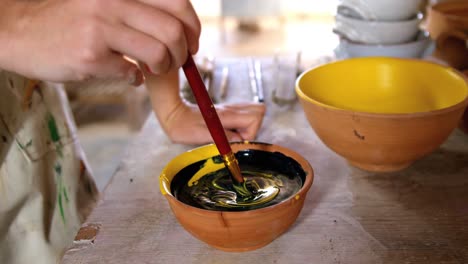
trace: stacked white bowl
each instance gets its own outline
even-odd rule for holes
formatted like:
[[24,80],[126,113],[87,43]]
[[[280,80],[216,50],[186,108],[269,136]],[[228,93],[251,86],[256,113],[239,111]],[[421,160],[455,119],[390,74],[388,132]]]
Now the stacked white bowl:
[[336,50],[337,57],[356,57],[379,56],[401,57],[412,58],[419,58],[428,52],[430,41],[429,35],[425,32],[421,31],[420,26],[422,19],[421,9],[423,0],[340,0],[335,18],[335,25],[334,32],[340,36],[340,43]]

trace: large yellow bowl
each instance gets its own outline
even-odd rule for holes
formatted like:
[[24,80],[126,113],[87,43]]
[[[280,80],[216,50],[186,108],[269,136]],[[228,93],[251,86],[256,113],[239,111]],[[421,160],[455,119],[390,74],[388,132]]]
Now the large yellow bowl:
[[465,78],[455,70],[430,62],[418,60],[377,57],[350,59],[329,63],[307,71],[297,78],[296,91],[309,123],[321,140],[331,149],[345,158],[353,165],[371,171],[393,171],[403,169],[416,160],[430,153],[443,143],[450,134],[457,126],[468,103],[468,86]]

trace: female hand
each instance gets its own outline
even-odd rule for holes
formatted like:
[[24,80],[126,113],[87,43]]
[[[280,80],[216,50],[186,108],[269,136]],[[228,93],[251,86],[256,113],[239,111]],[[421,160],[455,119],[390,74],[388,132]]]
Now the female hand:
[[[150,74],[145,71],[145,84],[148,90],[154,112],[161,125],[165,132],[172,141],[176,143],[193,144],[201,144],[208,143],[213,141],[202,115],[197,105],[189,104],[181,99],[179,92],[179,78],[177,69],[163,75],[156,75]],[[229,141],[244,140],[254,140],[262,123],[265,112],[265,105],[260,103],[239,103],[233,104],[215,105],[216,109]]]
[[133,61],[145,63],[153,73],[161,74],[180,67],[186,60],[187,50],[193,54],[197,52],[200,33],[200,22],[189,0],[39,0],[35,1],[1,0],[2,7],[0,11],[0,68],[16,72],[31,78],[52,81],[78,81],[94,77],[105,78],[124,78],[135,84],[142,81],[141,72]]
[[[205,144],[213,141],[197,105],[189,105],[181,101],[168,116],[159,120],[168,137],[175,143],[191,144]],[[265,105],[258,103],[239,103],[235,104],[215,105],[217,112],[225,130],[226,135],[229,141],[254,140],[261,125],[265,112]]]

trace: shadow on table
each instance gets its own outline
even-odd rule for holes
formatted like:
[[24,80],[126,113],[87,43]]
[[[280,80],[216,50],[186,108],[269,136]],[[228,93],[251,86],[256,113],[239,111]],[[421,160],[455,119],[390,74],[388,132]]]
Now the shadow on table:
[[443,261],[452,261],[464,263],[468,260],[468,230],[466,226],[468,219],[468,151],[455,150],[443,146],[430,155],[416,162],[407,169],[392,173],[372,173],[353,168],[348,183],[353,195],[354,204],[352,208],[353,217],[359,221],[365,231],[371,236],[384,245],[387,251],[401,257],[402,251],[412,256],[416,262],[423,262],[429,259],[435,263]]

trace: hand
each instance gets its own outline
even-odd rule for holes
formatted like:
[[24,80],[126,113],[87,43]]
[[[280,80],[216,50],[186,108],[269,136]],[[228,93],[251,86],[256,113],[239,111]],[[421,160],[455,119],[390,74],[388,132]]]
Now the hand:
[[200,33],[200,22],[189,0],[44,0],[36,1],[0,0],[2,7],[0,11],[0,68],[16,72],[31,78],[52,81],[79,81],[94,77],[105,78],[125,78],[131,82],[142,82],[141,72],[133,61],[145,63],[154,74],[161,74],[180,67],[186,61],[187,51],[193,54],[197,52]]
[[[166,118],[160,118],[160,122],[166,133],[173,142],[187,144],[205,144],[213,141],[197,105],[189,105],[183,102],[179,102]],[[261,125],[265,112],[265,108],[264,104],[256,103],[239,103],[237,104],[232,104],[216,105],[216,110],[225,129],[226,134],[229,141],[254,140]]]
[[[167,74],[161,75],[154,75],[145,73],[145,79],[154,112],[162,127],[171,140],[176,143],[195,144],[201,144],[213,142],[212,138],[205,123],[201,113],[197,105],[189,104],[181,99],[179,92],[179,79],[177,70],[173,70]],[[243,140],[254,140],[262,122],[265,112],[265,105],[258,103],[238,103],[234,104],[215,105],[217,112],[225,130],[228,140],[232,141]]]

